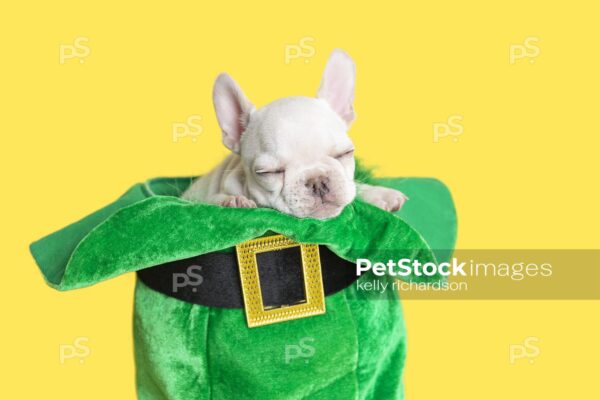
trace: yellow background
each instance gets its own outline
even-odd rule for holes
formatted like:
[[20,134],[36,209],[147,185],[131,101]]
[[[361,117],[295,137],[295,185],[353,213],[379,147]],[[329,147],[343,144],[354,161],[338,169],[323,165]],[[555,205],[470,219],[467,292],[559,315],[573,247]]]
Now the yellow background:
[[[2,265],[2,382],[1,398],[126,399],[135,397],[131,328],[133,273],[78,292],[58,293],[46,287],[26,248],[30,242],[107,204],[136,182],[155,176],[200,174],[225,156],[211,102],[212,81],[221,70],[232,74],[256,106],[285,95],[314,95],[327,57],[334,47],[346,49],[357,62],[356,122],[350,131],[360,156],[386,176],[437,176],[452,189],[459,215],[459,248],[599,248],[598,177],[599,9],[593,2],[504,1],[494,5],[480,2],[356,2],[348,0],[227,4],[223,2],[99,2],[95,5],[72,1],[2,3],[0,7],[0,40],[2,44],[0,117],[2,189],[1,221]],[[598,302],[406,301],[405,307],[410,343],[406,382],[409,399],[598,398]],[[431,127],[453,115],[462,116],[464,131],[456,143],[447,137],[434,144]],[[189,137],[173,143],[172,124],[200,114],[203,132],[194,143]],[[540,356],[510,364],[509,347],[531,336],[539,337]],[[78,337],[87,337],[91,354],[81,363],[74,359],[59,363],[59,345],[72,343]],[[88,37],[90,53],[81,64],[77,58],[59,62],[59,46],[72,44],[77,37]],[[527,37],[538,37],[539,56],[509,64],[509,46],[523,44]],[[314,56],[285,63],[285,47],[313,37]]]

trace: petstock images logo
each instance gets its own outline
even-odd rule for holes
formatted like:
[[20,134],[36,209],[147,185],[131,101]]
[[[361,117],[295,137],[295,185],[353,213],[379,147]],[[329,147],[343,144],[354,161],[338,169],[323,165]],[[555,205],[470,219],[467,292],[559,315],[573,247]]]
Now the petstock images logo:
[[[359,278],[355,283],[358,290],[368,293],[368,299],[389,299],[388,293],[392,291],[399,292],[403,299],[512,300],[589,300],[600,299],[600,250],[478,250],[433,250],[433,256],[414,256],[410,250],[385,250],[385,256],[378,259],[356,259],[356,272]],[[366,251],[365,254],[374,254]]]

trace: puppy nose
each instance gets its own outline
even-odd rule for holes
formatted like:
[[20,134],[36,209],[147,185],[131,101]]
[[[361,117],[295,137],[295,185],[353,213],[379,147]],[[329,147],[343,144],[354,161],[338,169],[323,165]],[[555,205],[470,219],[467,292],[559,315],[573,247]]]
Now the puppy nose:
[[330,190],[329,185],[329,178],[325,176],[319,176],[312,178],[308,179],[305,184],[306,188],[310,190],[314,196],[322,197],[329,193]]

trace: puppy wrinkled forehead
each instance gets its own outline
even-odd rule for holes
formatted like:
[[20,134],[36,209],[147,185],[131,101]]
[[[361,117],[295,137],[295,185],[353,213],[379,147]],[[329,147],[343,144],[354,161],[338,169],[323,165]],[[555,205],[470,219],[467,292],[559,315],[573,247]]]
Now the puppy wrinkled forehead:
[[267,151],[277,149],[282,151],[282,146],[298,149],[308,146],[331,146],[341,136],[346,136],[346,125],[324,101],[315,98],[301,97],[288,97],[273,102],[257,110],[251,114],[246,134],[248,135],[247,139],[252,141],[263,150]]

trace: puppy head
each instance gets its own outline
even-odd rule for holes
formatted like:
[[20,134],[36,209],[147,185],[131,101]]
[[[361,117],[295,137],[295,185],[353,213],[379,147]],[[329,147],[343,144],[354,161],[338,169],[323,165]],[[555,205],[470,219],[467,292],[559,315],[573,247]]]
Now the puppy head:
[[353,103],[355,80],[354,63],[346,53],[336,49],[328,60],[317,97],[289,97],[277,100],[259,109],[255,109],[232,78],[225,74],[220,75],[215,82],[213,97],[217,116],[223,135],[223,144],[241,157],[248,191],[253,200],[260,206],[269,207],[299,217],[328,218],[336,216],[355,196],[354,172],[355,166],[353,144],[346,133],[354,117]]

